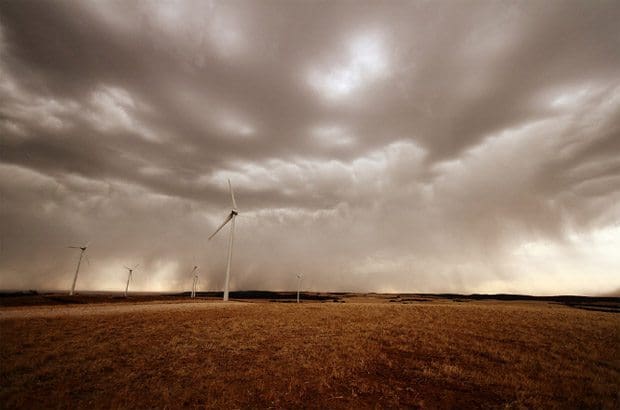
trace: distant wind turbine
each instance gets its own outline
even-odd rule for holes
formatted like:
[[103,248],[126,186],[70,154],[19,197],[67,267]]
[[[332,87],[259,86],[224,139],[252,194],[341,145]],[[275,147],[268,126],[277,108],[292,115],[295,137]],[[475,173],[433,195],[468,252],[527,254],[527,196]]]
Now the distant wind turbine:
[[78,276],[81,263],[81,261],[88,247],[88,244],[87,244],[83,246],[68,246],[68,248],[76,249],[80,249],[80,253],[72,285],[69,295],[74,295],[75,291],[75,288]]
[[229,214],[224,221],[215,231],[208,239],[210,240],[231,220],[231,225],[228,249],[228,256],[226,272],[225,286],[223,300],[228,302],[229,298],[229,292],[230,270],[234,237],[235,218],[238,214],[238,212],[233,190],[229,179],[228,181],[229,189],[231,197],[231,202],[232,208]]
[[124,295],[126,298],[128,295],[128,287],[133,274],[133,271],[140,265],[138,264],[131,268],[126,266],[123,267],[128,270],[128,274],[125,292]]
[[192,271],[193,277],[193,281],[191,294],[191,298],[195,298],[196,292],[197,283],[198,279],[198,266],[194,266]]
[[297,297],[297,303],[300,303],[300,293],[301,285],[303,277],[303,274],[298,274],[297,276],[298,280]]

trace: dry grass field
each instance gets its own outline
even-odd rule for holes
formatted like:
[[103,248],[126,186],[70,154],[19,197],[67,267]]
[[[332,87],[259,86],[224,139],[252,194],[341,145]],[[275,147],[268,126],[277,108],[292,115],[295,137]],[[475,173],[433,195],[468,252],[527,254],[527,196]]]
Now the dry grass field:
[[0,401],[2,408],[390,408],[620,408],[620,314],[590,311],[544,302],[499,302],[481,301],[462,303],[437,300],[428,302],[394,303],[232,303],[208,302],[153,304],[105,304],[94,306],[0,308]]

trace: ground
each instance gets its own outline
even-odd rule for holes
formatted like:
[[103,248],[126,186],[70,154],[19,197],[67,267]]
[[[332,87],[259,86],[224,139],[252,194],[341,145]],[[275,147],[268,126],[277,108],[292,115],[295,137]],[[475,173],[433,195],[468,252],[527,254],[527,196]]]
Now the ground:
[[104,303],[99,304],[7,307],[0,308],[0,402],[3,408],[128,408],[480,408],[620,408],[620,315],[612,312],[579,309],[554,302],[494,301],[455,301],[447,299],[410,299],[391,304],[372,296],[323,303],[228,302],[200,299],[191,302],[183,300]]

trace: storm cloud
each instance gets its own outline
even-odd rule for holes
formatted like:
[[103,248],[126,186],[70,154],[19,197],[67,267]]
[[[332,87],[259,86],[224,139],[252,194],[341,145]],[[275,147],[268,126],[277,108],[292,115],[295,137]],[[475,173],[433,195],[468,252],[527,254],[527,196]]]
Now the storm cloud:
[[77,289],[122,289],[126,265],[139,263],[134,289],[160,291],[189,289],[193,264],[200,265],[200,290],[219,290],[222,286],[227,235],[206,239],[229,212],[228,178],[234,186],[240,211],[231,281],[232,289],[293,289],[297,272],[303,272],[308,290],[445,292],[606,293],[620,289],[620,4],[615,1],[471,1],[301,2],[279,1],[66,1],[0,2],[0,188],[2,194],[0,288],[67,289],[78,254],[65,247],[90,242],[90,265],[84,265]]

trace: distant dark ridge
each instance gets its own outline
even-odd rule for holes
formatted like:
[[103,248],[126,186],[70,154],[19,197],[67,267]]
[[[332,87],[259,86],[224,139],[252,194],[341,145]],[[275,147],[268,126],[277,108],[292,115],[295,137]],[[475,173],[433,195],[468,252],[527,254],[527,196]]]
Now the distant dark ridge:
[[26,291],[0,291],[0,297],[10,297],[29,296],[34,296],[40,294],[35,290],[30,290]]
[[22,292],[0,293],[0,307],[23,306],[67,305],[80,305],[107,303],[135,303],[146,302],[169,301],[182,299],[178,296],[166,294],[160,295],[141,295],[131,294],[125,298],[121,293],[115,294],[106,293],[98,294],[91,293],[85,294],[81,293],[71,296],[67,294],[51,293],[26,294]]
[[[392,293],[386,294],[371,292],[367,293],[347,292],[301,292],[300,296],[307,300],[334,300],[349,296],[366,295],[381,296],[393,299],[412,301],[427,301],[434,298],[446,299],[471,300],[531,301],[543,301],[565,303],[574,303],[603,302],[620,303],[620,297],[614,296],[589,296],[567,295],[540,296],[509,294],[473,294],[467,295],[451,293],[428,294],[424,293]],[[268,299],[279,300],[296,298],[296,292],[283,292],[259,290],[249,290],[245,291],[230,291],[230,298],[237,299]],[[0,291],[0,298],[13,297],[42,296],[55,298],[67,296],[65,292],[39,292],[35,290],[26,290],[22,291]],[[190,292],[131,292],[129,296],[138,297],[189,297]],[[121,296],[123,292],[95,291],[82,291],[77,294],[87,297],[102,297]],[[198,297],[209,297],[220,298],[224,295],[222,291],[208,291],[204,292],[196,292]]]
[[545,296],[518,295],[510,294],[476,294],[466,295],[446,293],[442,294],[421,294],[416,296],[428,296],[447,299],[459,299],[482,300],[522,301],[544,301],[566,303],[579,303],[596,301],[599,302],[620,302],[620,297],[613,297],[607,296],[603,297],[597,296],[585,296],[567,295]]
[[[244,300],[249,299],[285,300],[290,299],[296,299],[298,293],[294,292],[259,291],[233,291],[229,293],[229,299],[240,299]],[[300,292],[300,298],[306,300],[326,301],[339,299],[339,294],[325,293],[308,293]],[[223,292],[197,292],[196,297],[212,297],[223,298]],[[189,292],[184,292],[178,295],[189,295]]]
[[[476,294],[466,295],[446,293],[442,294],[419,294],[407,293],[395,294],[330,292],[303,292],[299,294],[302,301],[329,302],[335,302],[346,303],[351,297],[354,302],[357,296],[372,296],[379,301],[402,304],[429,302],[440,300],[459,302],[484,301],[525,301],[562,304],[569,307],[611,313],[620,313],[620,297],[604,296],[606,297],[565,295],[549,296],[516,295],[506,294]],[[179,292],[154,293],[139,292],[131,293],[125,298],[122,292],[79,292],[75,296],[70,296],[65,292],[40,292],[32,291],[0,291],[0,307],[17,306],[83,304],[112,303],[134,303],[183,300],[189,300],[190,292]],[[290,303],[296,300],[296,292],[282,292],[258,290],[250,291],[236,291],[230,292],[230,300],[264,301],[269,302]],[[223,295],[221,291],[197,292],[197,301],[204,300],[221,300]]]

